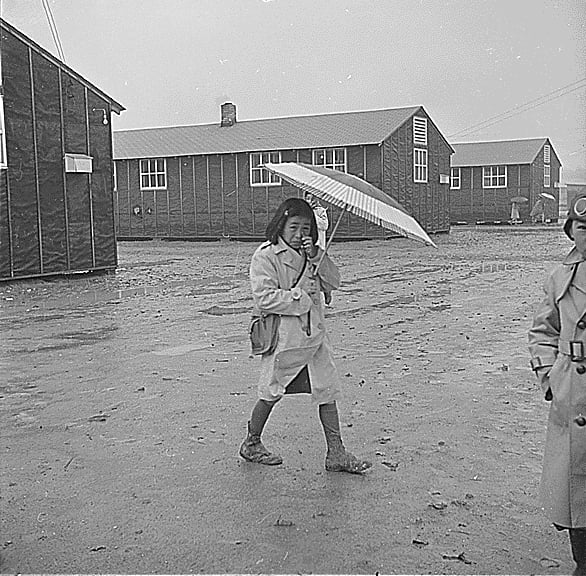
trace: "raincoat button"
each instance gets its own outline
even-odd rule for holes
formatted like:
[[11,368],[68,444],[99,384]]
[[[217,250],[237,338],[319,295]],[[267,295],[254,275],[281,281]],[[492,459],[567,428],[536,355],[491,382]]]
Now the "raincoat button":
[[575,421],[578,426],[582,427],[586,425],[586,418],[583,416],[579,416],[575,418]]
[[576,372],[579,374],[584,374],[586,371],[586,366],[582,365],[580,365],[576,368]]
[[577,323],[577,327],[580,329],[582,329],[586,328],[586,322],[582,320],[581,320]]

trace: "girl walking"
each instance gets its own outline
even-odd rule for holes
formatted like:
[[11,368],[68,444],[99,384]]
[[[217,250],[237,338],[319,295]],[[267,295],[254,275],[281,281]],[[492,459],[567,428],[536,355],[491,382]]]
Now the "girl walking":
[[317,247],[318,231],[312,207],[304,200],[290,197],[280,205],[266,230],[266,240],[254,253],[250,268],[250,278],[255,309],[257,313],[272,313],[280,316],[277,345],[273,351],[262,356],[258,392],[259,398],[254,407],[248,425],[248,433],[240,448],[240,456],[248,461],[266,465],[277,465],[282,463],[281,457],[268,451],[261,441],[261,434],[272,410],[285,394],[309,392],[318,408],[327,446],[325,470],[360,474],[372,466],[370,462],[358,459],[345,448],[341,438],[338,411],[336,402],[340,394],[340,384],[330,342],[326,332],[321,292],[330,292],[339,287],[340,279],[338,269],[327,254],[323,257],[318,273],[314,275],[314,269],[323,253],[322,249]]

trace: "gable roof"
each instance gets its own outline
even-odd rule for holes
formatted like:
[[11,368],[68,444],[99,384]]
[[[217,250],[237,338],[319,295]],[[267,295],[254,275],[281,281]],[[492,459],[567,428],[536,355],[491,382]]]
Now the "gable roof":
[[372,144],[379,144],[419,110],[421,106],[364,111],[240,121],[229,127],[221,127],[220,123],[114,131],[114,159],[147,158],[261,151],[270,151],[319,148]]
[[27,45],[33,50],[55,65],[67,74],[77,80],[83,85],[91,90],[102,98],[110,103],[112,110],[118,114],[125,110],[124,106],[117,102],[93,84],[87,80],[48,51],[40,46],[30,38],[0,17],[0,30],[6,30],[21,41]]
[[458,143],[451,144],[455,151],[451,161],[451,167],[500,165],[523,164],[531,164],[545,144],[549,142],[548,138],[530,139]]

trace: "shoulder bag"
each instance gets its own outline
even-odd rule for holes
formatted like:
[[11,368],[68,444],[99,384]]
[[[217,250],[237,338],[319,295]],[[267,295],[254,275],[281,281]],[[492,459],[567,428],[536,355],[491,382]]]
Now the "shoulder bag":
[[[252,355],[269,355],[274,352],[278,344],[279,330],[281,315],[272,313],[262,312],[258,315],[252,316],[249,328],[249,335],[251,343]],[[291,287],[292,290],[300,281],[304,273],[307,263],[307,259],[304,259],[304,264],[301,272]]]

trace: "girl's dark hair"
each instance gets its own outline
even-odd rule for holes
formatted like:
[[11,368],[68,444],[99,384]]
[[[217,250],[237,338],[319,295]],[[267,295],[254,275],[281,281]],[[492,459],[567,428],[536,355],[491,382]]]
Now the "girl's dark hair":
[[285,200],[281,204],[277,209],[273,217],[267,226],[265,236],[273,244],[278,244],[278,239],[282,232],[288,218],[296,216],[310,219],[310,235],[315,245],[318,239],[318,232],[314,212],[310,205],[303,199],[293,197]]

